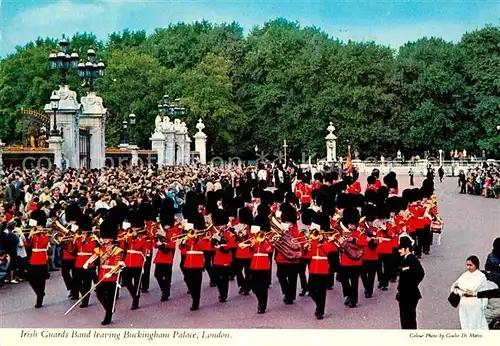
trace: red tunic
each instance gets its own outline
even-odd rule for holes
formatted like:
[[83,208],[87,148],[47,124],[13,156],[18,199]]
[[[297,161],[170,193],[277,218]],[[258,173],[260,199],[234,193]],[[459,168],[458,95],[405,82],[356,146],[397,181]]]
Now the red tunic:
[[191,238],[186,240],[185,244],[180,244],[178,248],[187,248],[186,255],[185,263],[184,264],[184,268],[191,269],[197,268],[200,269],[204,268],[204,257],[203,252],[206,248],[206,243],[201,241],[197,241],[196,238]]
[[138,268],[143,266],[144,256],[147,250],[148,246],[146,237],[142,236],[139,236],[135,239],[129,238],[126,245],[126,250],[125,263],[126,267]]
[[63,260],[76,260],[76,256],[74,254],[76,249],[76,245],[71,241],[72,242],[68,242],[65,249],[63,249]]
[[362,190],[361,187],[360,183],[357,181],[355,181],[352,185],[347,188],[346,192],[352,194],[360,194]]
[[303,191],[302,191],[305,184],[301,181],[300,181],[296,183],[295,188],[295,193],[296,197],[300,199],[302,195]]
[[219,248],[217,248],[215,254],[213,262],[214,266],[223,266],[227,267],[231,265],[232,259],[232,254],[231,249],[235,249],[238,245],[235,236],[229,231],[224,231],[223,236],[227,239],[227,243]]
[[47,254],[48,246],[49,248],[50,237],[48,234],[42,233],[40,234],[34,234],[31,239],[32,251],[30,262],[31,265],[46,265],[48,257]]
[[108,273],[119,264],[119,263],[123,258],[123,250],[118,245],[114,247],[111,255],[107,259],[103,260],[103,255],[107,252],[107,248],[104,246],[94,249],[94,253],[100,257],[101,261],[98,278],[99,281],[102,280],[105,282],[116,282],[118,277],[118,273],[113,274],[110,278],[104,279],[104,276]]
[[334,248],[333,244],[330,242],[326,242],[317,245],[315,252],[311,259],[309,267],[309,273],[317,275],[329,275],[329,270],[328,253],[333,252]]
[[[85,241],[84,242],[83,237],[79,237],[75,243],[77,250],[77,256],[75,264],[75,268],[83,268],[83,266],[94,253],[96,248],[98,248],[98,245],[96,241],[90,239]],[[89,268],[95,267],[95,261],[89,265]]]
[[[158,241],[154,243],[154,247],[158,249],[154,260],[153,263],[169,264],[173,264],[175,245],[176,245],[174,241],[173,241],[169,238],[168,237],[166,242],[160,242],[160,245],[158,245]],[[168,251],[163,251],[166,250]]]
[[[362,264],[362,259],[357,260],[353,260],[347,256],[344,252],[342,252],[340,262],[341,266],[345,266],[349,267],[354,266],[361,266]],[[357,229],[353,232],[352,233],[352,237],[356,239],[356,244],[363,246],[363,247],[367,245],[366,240],[366,238],[360,235],[360,231]]]
[[270,270],[270,262],[268,254],[273,252],[273,247],[266,241],[254,244],[251,248],[252,255],[252,259],[250,267],[251,270]]
[[313,181],[312,188],[313,190],[318,189],[320,189],[323,185],[323,183],[319,181],[315,181],[314,183]]
[[[379,259],[378,249],[378,245],[375,249],[370,248],[368,245],[370,241],[370,238],[366,236],[366,232],[363,236],[365,237],[366,244],[364,248],[363,260],[366,261],[375,261]],[[374,227],[370,227],[370,229],[376,236],[376,228]],[[374,241],[377,242],[377,240]]]
[[[235,258],[242,259],[252,259],[253,255],[249,245],[244,247],[237,246],[236,255],[235,253]],[[254,235],[249,233],[249,227],[245,226],[247,233],[249,236],[245,241],[248,243],[252,239],[254,238]]]
[[392,254],[392,250],[393,248],[392,244],[392,238],[394,234],[391,225],[390,225],[386,223],[387,232],[386,230],[385,232],[381,230],[377,233],[377,237],[384,238],[390,238],[391,240],[391,241],[381,240],[377,248],[379,254]]
[[312,188],[310,185],[304,184],[301,191],[302,191],[302,193],[300,199],[301,203],[304,204],[310,204],[312,199],[311,195],[312,193]]

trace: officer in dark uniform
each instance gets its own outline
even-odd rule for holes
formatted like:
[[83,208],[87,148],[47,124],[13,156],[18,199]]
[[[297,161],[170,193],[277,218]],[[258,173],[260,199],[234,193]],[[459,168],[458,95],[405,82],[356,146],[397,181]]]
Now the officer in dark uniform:
[[406,237],[401,237],[399,245],[399,253],[403,258],[401,264],[399,281],[397,289],[398,291],[396,298],[398,300],[399,304],[401,327],[403,329],[417,329],[416,309],[418,302],[422,297],[420,292],[418,286],[425,276],[424,270],[420,262],[413,253],[413,247],[411,238],[404,236]]

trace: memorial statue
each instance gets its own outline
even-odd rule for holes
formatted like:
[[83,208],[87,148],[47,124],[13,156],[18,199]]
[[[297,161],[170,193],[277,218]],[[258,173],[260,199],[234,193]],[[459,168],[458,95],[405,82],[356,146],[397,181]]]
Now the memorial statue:
[[158,115],[155,120],[155,133],[157,132],[161,132],[162,124],[162,119],[160,115]]

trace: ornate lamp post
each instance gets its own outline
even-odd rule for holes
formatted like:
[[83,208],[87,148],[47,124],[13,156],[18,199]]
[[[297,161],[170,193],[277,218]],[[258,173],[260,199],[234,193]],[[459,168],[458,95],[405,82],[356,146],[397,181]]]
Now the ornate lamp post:
[[75,49],[73,51],[70,56],[68,49],[69,43],[64,34],[59,44],[61,50],[57,54],[55,49],[52,50],[49,56],[50,68],[51,70],[59,69],[61,74],[60,79],[60,85],[67,85],[67,71],[71,69],[76,69],[78,64],[79,56]]
[[255,152],[255,155],[257,163],[258,163],[258,147],[256,144],[254,148]]
[[130,135],[130,140],[129,138],[130,144],[135,145],[135,133],[136,115],[134,114],[129,114]]
[[170,104],[170,99],[168,95],[164,95],[163,98],[163,103],[159,104],[158,108],[163,115],[165,116],[174,117],[179,116],[183,116],[186,114],[185,109],[186,108],[180,107],[180,98],[176,98],[174,101],[174,104]]
[[101,59],[97,64],[95,61],[96,54],[92,45],[87,52],[87,60],[86,64],[82,58],[78,66],[78,74],[80,79],[84,81],[84,85],[89,85],[89,91],[93,92],[95,88],[95,83],[96,79],[104,76],[105,65]]
[[53,111],[53,127],[50,133],[51,138],[52,137],[56,137],[60,136],[60,132],[57,128],[57,112],[59,108],[59,104],[60,98],[57,93],[58,92],[54,91],[51,96],[50,100],[51,104],[51,107]]
[[122,122],[123,128],[123,134],[122,145],[126,145],[127,143],[127,127],[128,123],[127,120],[125,120]]

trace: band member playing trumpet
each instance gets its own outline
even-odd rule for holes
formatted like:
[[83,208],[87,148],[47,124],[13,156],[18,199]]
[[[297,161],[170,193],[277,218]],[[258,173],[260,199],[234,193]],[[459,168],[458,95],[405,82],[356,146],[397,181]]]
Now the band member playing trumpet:
[[194,228],[195,224],[200,229],[204,228],[204,217],[200,215],[195,220],[197,224],[186,223],[185,230],[188,232],[179,245],[180,250],[186,249],[186,255],[184,265],[185,280],[192,299],[192,305],[190,309],[192,311],[199,310],[203,268],[204,270],[204,257],[203,252],[207,247],[207,243],[201,240],[200,233],[195,233]]
[[226,212],[219,210],[213,214],[213,220],[216,230],[211,239],[213,246],[216,250],[214,258],[214,271],[217,287],[219,291],[219,302],[226,302],[228,296],[229,280],[232,258],[233,256],[231,250],[237,248],[237,243],[234,235],[227,228],[228,218]]
[[[239,294],[248,295],[251,289],[250,280],[250,267],[253,256],[250,247],[246,246],[242,247],[238,246],[235,257],[236,267],[235,265],[236,271],[235,270],[237,285],[240,287]],[[238,242],[241,243],[248,242],[253,236],[250,232],[250,226],[253,220],[251,211],[247,208],[240,209],[239,225],[235,226],[237,233]]]
[[360,222],[360,228],[362,228],[364,232],[363,234],[366,239],[366,244],[364,248],[364,252],[362,262],[362,272],[361,277],[364,288],[365,298],[371,298],[373,295],[374,284],[377,271],[380,264],[377,248],[379,246],[380,238],[377,238],[377,228],[373,226],[373,222],[376,218],[376,207],[372,205],[365,205],[362,212],[365,218],[364,222]]
[[47,259],[48,261],[47,253],[50,241],[50,237],[46,231],[36,231],[36,228],[33,228],[30,239],[27,242],[27,247],[31,247],[31,255],[28,272],[29,283],[36,295],[36,303],[35,308],[41,308],[43,304],[43,299],[45,295],[45,285],[49,275],[47,265]]
[[[77,300],[79,295],[78,288],[75,278],[75,264],[76,260],[77,250],[75,243],[75,238],[76,234],[71,233],[71,235],[65,236],[61,234],[59,245],[62,249],[62,263],[61,274],[67,289],[69,292],[69,298],[73,300]],[[59,243],[54,235],[54,242]]]
[[[252,254],[252,258],[250,266],[251,271],[250,280],[251,289],[257,298],[258,304],[258,314],[264,314],[267,308],[268,296],[268,273],[270,269],[270,260],[268,254],[273,252],[273,248],[267,238],[264,230],[261,230],[260,226],[251,226],[251,233],[253,237],[249,239],[250,243],[249,248]],[[242,245],[246,246],[247,244]]]
[[[388,291],[389,282],[397,269],[394,260],[392,246],[392,241],[385,241],[378,244],[377,251],[379,255],[380,263],[378,267],[377,274],[379,284],[378,288],[384,291]],[[392,228],[394,227],[390,220],[390,213],[388,205],[385,203],[379,203],[377,206],[377,219],[374,221],[378,228],[377,233],[377,237],[384,238],[392,238],[393,234]]]
[[139,308],[140,292],[140,287],[144,269],[145,255],[148,250],[146,231],[144,228],[144,221],[137,211],[132,211],[129,216],[129,220],[132,228],[132,235],[126,239],[125,250],[126,248],[125,263],[126,267],[123,273],[123,283],[127,288],[133,301],[130,309],[135,310]]
[[[318,320],[324,319],[323,318],[325,310],[326,300],[327,282],[329,270],[328,254],[336,249],[335,245],[328,241],[325,232],[330,232],[329,218],[326,214],[320,213],[312,220],[316,222],[312,224],[311,229],[310,242],[305,250],[308,253],[312,254],[309,266],[309,282],[308,280],[309,294],[316,305],[315,315]],[[322,232],[317,229],[320,228]]]
[[[305,296],[308,291],[308,281],[306,271],[313,255],[312,251],[305,251],[303,255],[299,260],[299,268],[298,266],[300,283],[302,289],[299,296]],[[313,209],[309,208],[302,212],[301,220],[305,227],[303,235],[305,238],[309,239],[310,233],[310,228],[313,218],[316,214]],[[308,243],[302,244],[305,246],[310,246],[310,242],[306,242]]]
[[[92,219],[87,215],[83,215],[78,218],[78,233],[82,235],[75,239],[75,246],[77,250],[77,254],[75,262],[75,272],[74,281],[77,288],[82,296],[89,291],[92,285],[92,281],[95,275],[96,271],[95,263],[90,263],[90,265],[84,268],[84,266],[94,253],[94,250],[99,246],[97,237],[92,234],[92,227],[93,229]],[[84,308],[88,307],[90,298],[90,293],[82,301],[80,307]]]
[[89,258],[83,267],[90,267],[95,260],[99,259],[100,265],[98,278],[100,282],[96,289],[96,294],[99,301],[105,310],[105,317],[101,324],[106,326],[112,322],[112,318],[114,305],[117,295],[117,283],[120,271],[125,265],[123,261],[123,249],[121,249],[117,241],[118,225],[108,220],[104,220],[100,226],[100,234],[102,238],[102,246],[95,248],[93,256]]
[[174,218],[172,214],[170,220],[163,219],[162,221],[166,223],[164,226],[165,231],[160,230],[155,234],[154,247],[158,249],[154,260],[155,266],[154,276],[157,280],[162,293],[161,300],[163,302],[168,300],[170,296],[170,292],[172,277],[172,270],[175,248],[175,241],[172,241],[172,235],[176,234],[174,227]]

